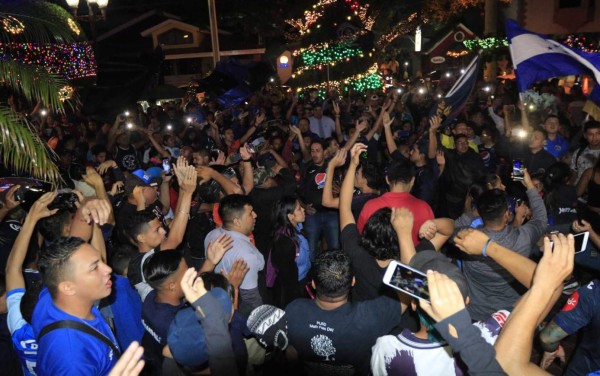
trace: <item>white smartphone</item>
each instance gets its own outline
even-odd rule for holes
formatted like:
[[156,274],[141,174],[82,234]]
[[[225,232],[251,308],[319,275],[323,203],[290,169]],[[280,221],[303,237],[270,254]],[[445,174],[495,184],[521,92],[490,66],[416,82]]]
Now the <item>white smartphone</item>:
[[[575,243],[574,246],[575,250],[575,254],[581,253],[585,251],[587,247],[587,245],[589,238],[589,233],[590,232],[586,231],[585,232],[581,232],[576,234],[573,234]],[[553,248],[553,241],[551,239],[550,243]]]
[[391,261],[386,270],[383,280],[384,284],[389,286],[415,298],[430,302],[430,298],[428,290],[427,278],[426,274],[408,266],[396,261]]

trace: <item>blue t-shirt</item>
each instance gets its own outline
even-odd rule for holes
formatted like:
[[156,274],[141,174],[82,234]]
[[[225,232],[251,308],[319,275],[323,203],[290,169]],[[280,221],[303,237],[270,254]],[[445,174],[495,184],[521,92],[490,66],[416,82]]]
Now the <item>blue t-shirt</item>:
[[546,143],[544,147],[545,150],[554,156],[557,160],[561,158],[568,153],[569,149],[569,142],[563,137],[559,133],[554,140],[546,139]]
[[152,290],[147,296],[142,305],[142,321],[145,331],[143,340],[146,355],[160,364],[162,357],[162,349],[167,343],[167,336],[169,327],[176,315],[185,305],[184,302],[177,306],[166,303],[159,303],[155,301],[156,295],[156,291]]
[[567,368],[565,375],[584,375],[600,369],[600,355],[598,351],[600,347],[600,280],[594,279],[588,284],[579,288],[569,299],[561,311],[554,317],[553,322],[570,335],[585,327],[582,333],[581,342],[575,351]]
[[[105,343],[93,336],[75,329],[61,328],[47,333],[38,344],[37,371],[38,375],[107,375],[114,366],[118,358],[118,354],[114,354],[112,349]],[[116,339],[97,308],[92,306],[91,312],[95,318],[91,320],[84,320],[66,313],[57,307],[53,302],[48,289],[44,288],[40,294],[39,300],[34,310],[32,321],[34,337],[37,338],[42,329],[51,323],[62,320],[71,320],[81,322],[93,328],[108,338],[118,347]]]
[[23,374],[26,376],[36,376],[36,362],[38,346],[31,325],[24,319],[20,310],[20,303],[25,293],[25,289],[21,288],[10,290],[7,294],[7,298],[8,316],[7,320],[8,328],[11,334],[13,346],[16,351],[23,368]]

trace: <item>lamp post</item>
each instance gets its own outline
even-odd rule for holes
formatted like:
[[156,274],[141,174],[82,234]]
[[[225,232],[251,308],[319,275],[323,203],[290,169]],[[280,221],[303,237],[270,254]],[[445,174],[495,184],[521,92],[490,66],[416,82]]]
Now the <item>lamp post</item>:
[[[95,44],[97,36],[96,31],[96,22],[101,20],[105,20],[106,16],[106,10],[109,0],[66,0],[67,4],[71,9],[73,15],[77,20],[82,21],[89,22],[93,40]],[[88,14],[78,14],[78,10],[80,2],[84,2],[88,8]],[[96,4],[100,10],[100,14],[94,13],[94,9],[92,8],[92,4]]]

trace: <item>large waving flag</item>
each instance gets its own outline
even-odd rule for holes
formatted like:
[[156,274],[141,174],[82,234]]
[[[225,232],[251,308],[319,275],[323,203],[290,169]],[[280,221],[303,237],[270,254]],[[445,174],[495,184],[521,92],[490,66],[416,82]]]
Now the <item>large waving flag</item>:
[[444,98],[436,102],[436,103],[430,112],[430,117],[436,115],[446,117],[442,125],[447,125],[453,121],[460,113],[466,104],[477,82],[477,78],[481,59],[477,54],[465,69],[465,71],[458,79],[447,93]]
[[520,92],[527,90],[537,81],[555,77],[561,77],[570,75],[587,74],[593,76],[597,84],[591,94],[590,99],[600,105],[600,54],[574,50],[548,37],[525,30],[512,19],[507,19],[506,24],[506,31],[509,41],[509,47],[515,68],[518,87]]

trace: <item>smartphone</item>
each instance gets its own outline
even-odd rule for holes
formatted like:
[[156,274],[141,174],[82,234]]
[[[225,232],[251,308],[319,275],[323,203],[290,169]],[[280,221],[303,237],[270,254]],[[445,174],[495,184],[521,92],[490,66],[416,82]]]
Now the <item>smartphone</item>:
[[248,153],[253,154],[256,152],[254,145],[250,144],[247,144],[246,147],[246,151],[247,149]]
[[383,279],[383,283],[389,286],[415,298],[430,302],[430,296],[428,290],[427,275],[415,269],[396,261],[391,261],[387,268]]
[[[586,231],[585,232],[577,233],[578,234],[573,234],[574,238],[574,244],[575,254],[581,253],[585,251],[587,247],[587,245],[589,238],[589,233],[590,232]],[[554,241],[550,240],[551,248],[553,248],[553,242]],[[554,232],[553,232],[549,234],[556,233]]]
[[514,160],[513,161],[513,174],[512,172],[513,177],[513,181],[523,181],[524,177],[524,168],[522,162],[522,160],[518,159]]
[[162,161],[162,165],[165,175],[171,175],[172,173],[171,165],[170,163],[170,159],[168,158],[164,158]]

